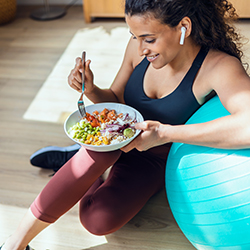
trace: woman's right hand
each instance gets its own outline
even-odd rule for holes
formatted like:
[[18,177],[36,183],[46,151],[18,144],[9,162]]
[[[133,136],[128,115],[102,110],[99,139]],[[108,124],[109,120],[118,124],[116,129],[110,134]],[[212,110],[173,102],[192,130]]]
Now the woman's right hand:
[[[82,90],[82,75],[83,69],[82,62],[80,57],[77,57],[76,59],[76,63],[74,69],[72,69],[68,77],[68,82],[69,86],[76,90],[76,91],[81,92]],[[90,65],[91,61],[89,60],[87,60],[85,64],[85,94],[90,93],[92,90],[94,86],[93,81],[94,78],[93,73],[90,68]]]

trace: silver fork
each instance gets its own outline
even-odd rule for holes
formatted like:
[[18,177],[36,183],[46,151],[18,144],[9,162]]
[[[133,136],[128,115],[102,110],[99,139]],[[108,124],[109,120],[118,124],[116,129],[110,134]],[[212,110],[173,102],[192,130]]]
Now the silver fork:
[[82,78],[82,90],[81,95],[78,101],[78,108],[79,112],[83,118],[86,114],[86,112],[85,105],[83,99],[84,92],[85,86],[85,61],[86,53],[84,50],[82,53],[82,63],[83,67]]

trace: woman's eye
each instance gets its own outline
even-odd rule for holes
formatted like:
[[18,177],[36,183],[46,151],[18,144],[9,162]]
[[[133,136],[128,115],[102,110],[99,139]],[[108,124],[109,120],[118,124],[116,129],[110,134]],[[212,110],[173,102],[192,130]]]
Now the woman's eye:
[[154,43],[155,41],[155,39],[151,39],[153,40],[145,40],[145,42],[150,43]]
[[138,39],[134,36],[132,36],[132,39]]

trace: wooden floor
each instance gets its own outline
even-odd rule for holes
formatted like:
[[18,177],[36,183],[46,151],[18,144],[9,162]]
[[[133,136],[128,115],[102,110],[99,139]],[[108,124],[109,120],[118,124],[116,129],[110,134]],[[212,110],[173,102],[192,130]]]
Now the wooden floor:
[[[114,27],[118,24],[126,26],[123,20],[97,20],[93,23],[86,25],[84,21],[81,6],[76,6],[69,9],[65,17],[57,20],[44,22],[35,21],[28,18],[33,7],[19,7],[16,19],[11,23],[0,27],[0,157],[1,161],[0,168],[0,246],[14,230],[25,212],[38,193],[49,180],[51,172],[30,166],[29,159],[30,155],[39,148],[50,145],[57,145],[66,146],[71,144],[65,135],[61,124],[29,121],[22,118],[29,105],[44,82],[77,30],[81,28],[103,26],[108,30]],[[51,249],[52,250],[81,249],[116,250],[124,249],[135,250],[190,250],[194,249],[181,232],[175,222],[168,206],[164,191],[153,197],[137,216],[121,229],[114,233],[105,237],[96,237],[86,232],[80,224],[78,217],[78,207],[76,206],[58,221],[33,240],[31,244],[37,250]]]

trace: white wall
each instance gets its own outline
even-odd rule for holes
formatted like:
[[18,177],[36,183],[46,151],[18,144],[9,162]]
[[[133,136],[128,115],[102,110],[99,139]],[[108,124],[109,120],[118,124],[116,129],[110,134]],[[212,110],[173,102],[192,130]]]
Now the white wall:
[[[67,5],[73,2],[73,0],[16,0],[18,6],[19,5],[43,5],[45,1],[49,1],[47,2],[51,5]],[[76,1],[76,5],[82,5],[83,0],[74,0]]]

